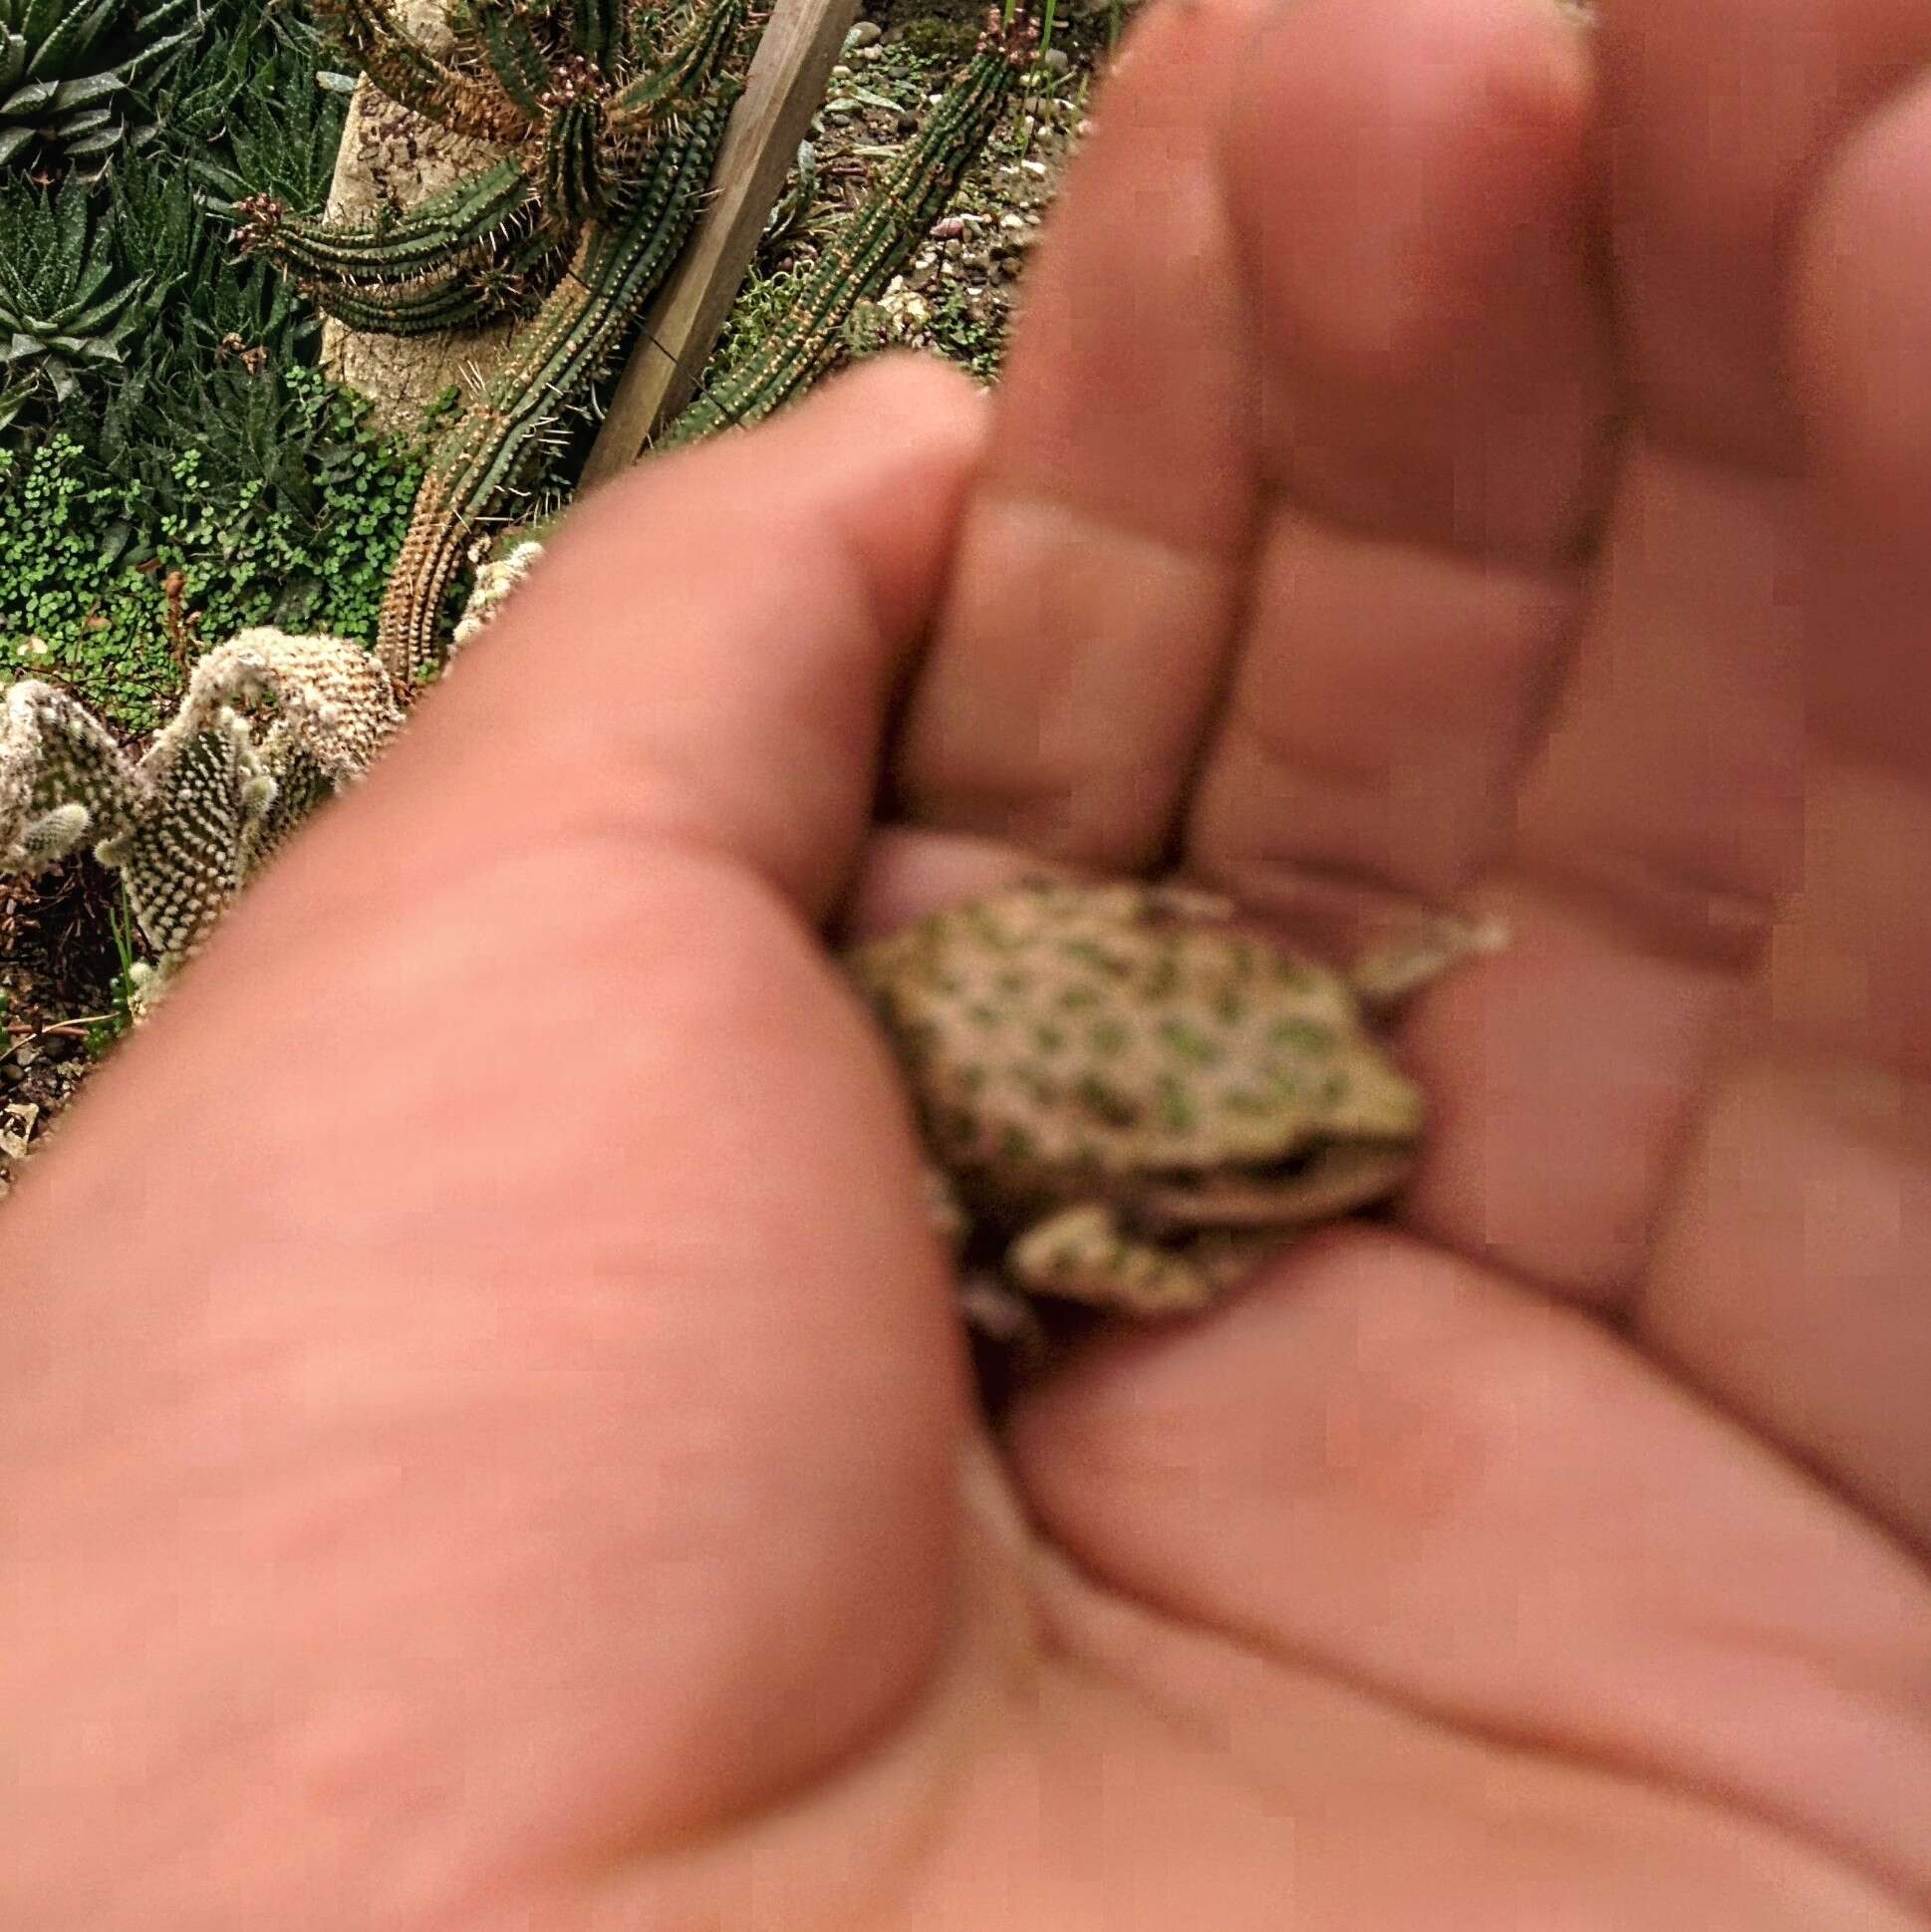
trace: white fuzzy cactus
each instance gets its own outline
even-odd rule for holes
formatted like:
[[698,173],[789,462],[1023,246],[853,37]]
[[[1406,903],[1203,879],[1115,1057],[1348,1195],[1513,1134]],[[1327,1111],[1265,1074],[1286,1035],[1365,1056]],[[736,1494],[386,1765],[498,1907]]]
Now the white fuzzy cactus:
[[[344,640],[259,628],[242,632],[198,661],[175,716],[137,760],[72,693],[38,681],[19,682],[0,694],[0,873],[31,876],[85,848],[122,875],[137,923],[167,972],[193,952],[237,892],[317,805],[366,773],[406,717],[388,674],[374,655]],[[454,639],[464,644],[485,626],[543,553],[542,544],[526,540],[480,570]]]
[[313,808],[367,771],[405,716],[380,662],[349,641],[254,628],[207,653],[196,666],[176,715],[137,761],[74,695],[42,682],[24,682],[8,689],[0,715],[0,873],[33,874],[91,844],[102,863],[121,870],[136,920],[166,967],[191,954],[237,891]]
[[461,647],[495,618],[503,602],[524,580],[544,552],[543,544],[533,539],[525,539],[514,544],[504,555],[478,564],[470,593],[453,635],[452,649]]

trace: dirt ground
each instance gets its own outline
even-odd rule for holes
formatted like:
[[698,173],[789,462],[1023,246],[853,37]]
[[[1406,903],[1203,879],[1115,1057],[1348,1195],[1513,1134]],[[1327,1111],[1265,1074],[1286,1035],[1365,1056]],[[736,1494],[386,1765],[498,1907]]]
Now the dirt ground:
[[116,895],[109,876],[89,860],[70,863],[31,885],[16,881],[0,883],[0,1198],[4,1198],[20,1161],[40,1142],[91,1067],[86,1038],[110,1009],[112,983],[118,965],[110,935]]

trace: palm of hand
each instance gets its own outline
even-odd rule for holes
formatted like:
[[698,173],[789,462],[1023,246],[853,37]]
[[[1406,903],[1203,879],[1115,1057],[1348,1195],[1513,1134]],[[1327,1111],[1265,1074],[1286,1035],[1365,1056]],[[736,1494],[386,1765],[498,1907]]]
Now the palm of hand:
[[[1263,23],[1231,4],[1151,19],[1105,108],[975,475],[973,409],[926,378],[882,378],[594,507],[375,786],[282,866],[10,1211],[0,1462],[24,1552],[0,1673],[50,1807],[7,1836],[0,1895],[21,1923],[588,1926],[1908,1926],[1931,1902],[1931,1484],[1923,1099],[1931,779],[1916,729],[1931,679],[1909,651],[1931,437],[1918,214],[1931,164],[1922,10],[1795,0],[1606,6],[1600,97],[1557,17],[1435,0],[1313,0]],[[1337,1231],[1206,1323],[1105,1348],[1019,1410],[1001,1464],[974,1441],[898,1094],[807,929],[857,875],[860,922],[893,918],[1004,863],[1007,846],[1123,871],[1170,851],[1257,903],[1331,912],[1339,877],[1445,899],[1478,883],[1517,934],[1513,952],[1432,997],[1405,1042],[1440,1121],[1402,1232]],[[870,776],[903,647],[932,601],[966,492],[942,626],[884,755],[911,827],[865,842]],[[1591,275],[1588,153],[1614,162],[1615,330]],[[539,650],[611,702],[533,717],[522,685]],[[866,395],[902,426],[854,443]],[[758,571],[730,559],[754,498]]]

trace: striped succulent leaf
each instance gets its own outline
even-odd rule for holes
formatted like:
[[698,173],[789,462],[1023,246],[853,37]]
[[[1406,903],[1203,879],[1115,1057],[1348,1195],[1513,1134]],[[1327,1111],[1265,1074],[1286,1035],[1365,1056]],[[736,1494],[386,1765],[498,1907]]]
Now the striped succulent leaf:
[[121,274],[104,223],[92,213],[81,183],[71,180],[52,192],[21,182],[0,190],[0,228],[9,243],[0,253],[0,383],[17,396],[14,414],[35,395],[64,403],[90,373],[121,362],[124,343],[138,321],[142,282]]
[[0,0],[0,170],[27,172],[44,184],[65,173],[98,174],[125,142],[152,133],[142,94],[179,60],[200,32],[197,0]]

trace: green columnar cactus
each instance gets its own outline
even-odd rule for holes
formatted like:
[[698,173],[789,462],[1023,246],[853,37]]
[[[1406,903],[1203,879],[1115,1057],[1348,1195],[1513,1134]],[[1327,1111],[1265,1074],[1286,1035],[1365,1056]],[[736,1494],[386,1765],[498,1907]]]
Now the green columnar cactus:
[[658,439],[659,448],[687,442],[729,425],[750,423],[780,406],[819,373],[835,352],[843,324],[859,301],[877,295],[901,269],[955,193],[1004,110],[1016,79],[1032,63],[1037,33],[1023,16],[1003,27],[996,10],[989,15],[975,55],[864,203],[842,224],[791,310],[785,327],[772,333],[752,357],[689,407]]
[[[510,356],[433,448],[382,616],[379,650],[402,691],[434,676],[447,652],[441,626],[450,586],[508,514],[567,412],[621,350],[695,223],[752,38],[745,0],[695,0],[670,25],[644,0],[455,0],[451,53],[432,55],[398,25],[385,0],[319,0],[378,86],[442,127],[507,146],[511,153],[411,210],[352,225],[292,216],[270,196],[240,203],[239,240],[293,275],[327,311],[353,327],[405,336],[529,316]],[[1036,41],[1028,24],[1003,27],[994,13],[975,57],[875,193],[830,247],[793,319],[754,361],[675,425],[673,441],[769,413],[821,369],[853,304],[884,287],[943,208],[994,124]]]
[[498,79],[486,71],[476,72],[468,59],[479,36],[473,32],[463,33],[453,59],[431,54],[396,21],[384,0],[318,0],[317,11],[376,86],[396,102],[451,133],[502,145],[520,144],[530,134],[531,117],[515,103]]
[[585,0],[571,8],[529,0],[463,0],[451,18],[457,41],[448,57],[432,56],[399,27],[382,0],[324,0],[324,9],[383,90],[446,128],[509,146],[511,154],[407,212],[356,225],[293,217],[272,197],[255,195],[240,205],[239,243],[270,258],[350,326],[406,335],[526,314],[532,318],[508,360],[433,447],[382,618],[379,650],[400,690],[414,690],[440,666],[444,601],[479,532],[515,495],[567,411],[617,353],[694,225],[744,65],[748,0],[696,0],[679,31],[661,36],[648,0]]
[[389,584],[379,630],[379,648],[398,685],[409,690],[432,674],[442,659],[440,624],[445,598],[488,516],[516,496],[519,477],[558,423],[559,400],[583,392],[617,352],[640,311],[675,259],[695,220],[736,89],[727,86],[694,111],[687,137],[661,144],[645,191],[627,218],[590,228],[564,281],[545,303],[486,387],[431,451],[404,546]]

